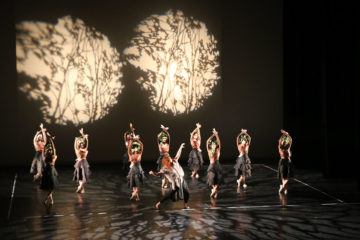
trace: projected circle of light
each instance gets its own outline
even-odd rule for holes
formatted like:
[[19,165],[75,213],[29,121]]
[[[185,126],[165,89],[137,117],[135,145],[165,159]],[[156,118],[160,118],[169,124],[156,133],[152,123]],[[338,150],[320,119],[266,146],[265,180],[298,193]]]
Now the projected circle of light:
[[149,93],[152,110],[155,110],[176,115],[183,113],[188,113],[197,109],[202,106],[205,100],[212,95],[212,91],[214,87],[218,82],[219,78],[217,71],[219,64],[219,52],[216,47],[217,42],[213,35],[209,35],[205,24],[191,17],[185,17],[181,11],[175,11],[170,10],[164,15],[152,15],[140,23],[135,29],[136,35],[131,41],[131,46],[123,51],[127,60],[136,67],[144,72],[145,77],[142,77],[136,81]]
[[103,117],[109,112],[110,108],[117,103],[117,97],[121,92],[124,86],[120,81],[122,74],[120,70],[122,66],[117,50],[111,46],[110,42],[105,35],[88,26],[80,19],[73,20],[69,15],[59,19],[56,25],[42,22],[24,21],[16,25],[16,45],[17,69],[19,76],[19,89],[24,93],[28,99],[40,102],[40,108],[47,123],[68,124],[77,125],[94,121]]

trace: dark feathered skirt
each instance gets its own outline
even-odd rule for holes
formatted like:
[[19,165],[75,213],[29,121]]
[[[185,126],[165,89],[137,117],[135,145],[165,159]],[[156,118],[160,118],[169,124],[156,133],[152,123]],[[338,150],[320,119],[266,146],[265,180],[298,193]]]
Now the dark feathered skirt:
[[189,167],[191,171],[196,170],[202,169],[201,168],[203,164],[203,160],[202,153],[200,152],[195,148],[193,148],[189,155],[188,164]]
[[178,184],[176,184],[175,189],[175,193],[172,195],[171,196],[172,201],[177,202],[175,201],[184,200],[184,190],[188,192],[189,192],[189,189],[187,183],[184,178],[180,178],[180,176],[177,180]]
[[160,154],[160,155],[157,160],[156,162],[158,166],[157,169],[159,172],[162,168],[162,160],[164,156],[164,154]]
[[129,170],[129,164],[130,166],[129,159],[128,151],[126,151],[123,156],[123,170],[127,170],[125,171]]
[[58,183],[57,178],[58,174],[54,165],[46,164],[44,168],[43,169],[41,181],[40,188],[44,190],[48,190],[51,191],[55,189]]
[[211,163],[208,168],[207,171],[207,184],[212,187],[213,185],[217,185],[221,183],[223,179],[223,173],[222,168],[218,160],[214,162],[216,163]]
[[30,173],[33,174],[38,174],[42,173],[44,166],[45,168],[45,163],[44,163],[42,155],[42,151],[36,151],[31,166]]
[[282,179],[286,179],[294,177],[293,166],[292,168],[291,160],[289,159],[280,159],[278,165],[278,178],[281,182]]
[[75,169],[73,175],[73,181],[78,181],[83,180],[81,181],[86,182],[90,180],[91,170],[90,172],[90,167],[86,158],[79,160],[77,160],[74,166]]
[[130,168],[127,178],[128,178],[128,186],[131,188],[136,187],[140,187],[140,185],[142,185],[145,178],[144,172],[140,163],[139,162],[135,164]]
[[251,175],[251,161],[247,154],[246,154],[239,157],[236,160],[236,164],[234,165],[235,171],[235,175],[236,177],[240,177],[242,175],[246,177],[250,177]]

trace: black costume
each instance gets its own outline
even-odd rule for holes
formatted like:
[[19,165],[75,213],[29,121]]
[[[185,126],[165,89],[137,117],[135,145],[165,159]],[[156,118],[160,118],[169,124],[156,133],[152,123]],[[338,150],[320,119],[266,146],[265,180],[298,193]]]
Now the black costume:
[[123,156],[123,170],[127,171],[128,169],[129,171],[129,163],[130,165],[129,160],[128,151],[126,151]]
[[291,178],[294,176],[293,170],[290,158],[282,158],[279,160],[278,167],[278,178],[282,183],[282,179],[286,179]]
[[158,166],[157,169],[159,172],[162,168],[162,160],[165,155],[161,153],[160,154],[160,155],[157,160],[156,162]]
[[45,165],[45,164],[43,160],[42,151],[36,151],[31,166],[30,173],[33,174],[41,174]]
[[78,160],[76,160],[74,167],[75,168],[73,176],[73,181],[78,181],[82,180],[84,182],[88,182],[86,181],[90,180],[90,173],[91,175],[90,167],[86,158]]
[[207,170],[207,184],[212,187],[213,185],[217,185],[221,183],[223,179],[222,178],[222,168],[218,160],[217,159],[214,163],[210,163],[210,164]]
[[251,175],[251,162],[250,158],[249,158],[247,153],[243,154],[245,155],[239,156],[236,160],[236,164],[234,165],[235,171],[235,175],[236,177],[240,177],[242,175],[246,177],[250,177]]
[[199,149],[193,148],[189,155],[188,164],[189,167],[191,171],[197,170],[201,169],[203,164],[203,160],[202,153],[197,150]]
[[58,174],[54,165],[51,164],[52,160],[52,156],[49,156],[45,158],[45,167],[43,168],[42,175],[41,183],[40,187],[41,189],[46,190],[53,191],[55,188],[58,182],[57,183],[57,178]]
[[143,184],[143,181],[145,177],[144,172],[140,163],[141,162],[137,162],[131,166],[127,177],[128,177],[128,183],[130,188],[136,187],[140,187],[141,184]]

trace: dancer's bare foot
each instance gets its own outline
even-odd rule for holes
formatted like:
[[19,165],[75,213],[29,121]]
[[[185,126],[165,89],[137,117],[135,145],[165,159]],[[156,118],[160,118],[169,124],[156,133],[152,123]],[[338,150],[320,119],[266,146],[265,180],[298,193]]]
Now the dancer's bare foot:
[[199,176],[197,173],[195,176],[198,180]]
[[188,209],[191,208],[187,205],[189,204],[184,203],[184,209]]
[[243,187],[245,190],[247,187],[247,186],[244,182]]
[[160,204],[162,203],[158,202],[155,206],[158,211],[160,208]]
[[214,197],[214,196],[216,192],[214,188],[213,188],[210,195],[211,198]]

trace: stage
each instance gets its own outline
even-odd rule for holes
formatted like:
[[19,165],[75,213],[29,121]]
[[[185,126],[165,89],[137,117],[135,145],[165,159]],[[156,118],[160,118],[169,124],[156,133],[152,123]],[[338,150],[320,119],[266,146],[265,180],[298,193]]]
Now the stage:
[[[146,181],[140,192],[140,202],[130,201],[130,190],[127,185],[125,175],[120,165],[98,167],[92,166],[92,182],[86,185],[86,191],[83,195],[75,193],[76,183],[72,181],[73,168],[58,168],[60,183],[54,194],[54,204],[50,209],[43,204],[44,193],[38,189],[38,183],[33,181],[26,169],[1,170],[0,184],[1,208],[1,222],[0,235],[1,239],[200,239],[354,239],[360,237],[360,198],[355,181],[335,179],[327,180],[318,173],[295,169],[295,178],[289,183],[287,195],[278,194],[279,186],[274,164],[253,164],[253,177],[247,179],[248,189],[238,189],[235,180],[233,167],[229,165],[223,166],[226,173],[225,182],[220,186],[218,199],[212,201],[209,196],[210,190],[206,183],[206,170],[201,171],[199,179],[190,179],[189,170],[185,167],[186,178],[190,189],[190,209],[182,210],[182,202],[167,202],[161,205],[161,210],[155,210],[155,203],[161,198],[160,178],[147,175]],[[144,165],[144,170],[149,171],[153,165]],[[15,188],[14,182],[17,173]]]

